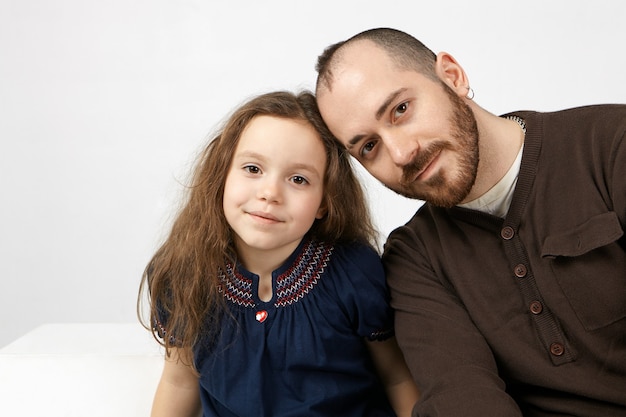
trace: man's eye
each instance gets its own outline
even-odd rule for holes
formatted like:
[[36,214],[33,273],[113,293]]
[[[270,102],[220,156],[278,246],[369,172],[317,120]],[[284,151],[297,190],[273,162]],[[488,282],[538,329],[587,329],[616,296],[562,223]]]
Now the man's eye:
[[306,184],[308,183],[307,179],[301,176],[296,176],[292,177],[292,182],[299,185]]
[[408,109],[408,102],[403,102],[405,103],[402,103],[395,108],[393,116],[394,120],[395,120],[402,116]]
[[361,155],[364,156],[365,156],[372,151],[375,146],[375,142],[374,141],[370,141],[370,142],[365,143],[361,151]]

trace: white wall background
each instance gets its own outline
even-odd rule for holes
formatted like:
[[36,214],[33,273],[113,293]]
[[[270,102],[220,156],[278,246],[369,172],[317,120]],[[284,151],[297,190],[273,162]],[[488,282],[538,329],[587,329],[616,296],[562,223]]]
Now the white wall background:
[[[276,89],[313,88],[315,78],[314,65],[317,55],[329,44],[371,27],[388,26],[411,32],[434,50],[451,52],[467,70],[478,103],[497,114],[516,109],[554,110],[584,104],[626,101],[625,3],[618,0],[435,1],[397,0],[391,2],[358,0],[344,1],[242,0],[235,2],[200,0],[0,0],[0,347],[41,324],[55,322],[134,322],[136,293],[142,270],[167,228],[191,161],[207,136],[233,107],[252,95]],[[366,181],[379,227],[384,234],[406,221],[420,203],[397,197],[370,180]]]

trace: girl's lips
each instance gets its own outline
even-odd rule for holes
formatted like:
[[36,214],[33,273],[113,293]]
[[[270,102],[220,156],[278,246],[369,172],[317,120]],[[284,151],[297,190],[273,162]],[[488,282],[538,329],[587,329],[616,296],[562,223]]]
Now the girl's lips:
[[252,212],[248,212],[248,214],[254,217],[258,218],[262,220],[274,222],[279,222],[280,220],[276,217],[273,215],[269,213],[256,211],[250,211]]

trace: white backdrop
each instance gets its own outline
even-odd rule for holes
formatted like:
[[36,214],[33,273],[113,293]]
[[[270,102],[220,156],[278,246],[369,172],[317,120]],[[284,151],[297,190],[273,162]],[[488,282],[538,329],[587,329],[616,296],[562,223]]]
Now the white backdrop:
[[[55,322],[134,322],[136,293],[143,268],[166,231],[191,162],[207,136],[233,107],[252,95],[271,90],[313,88],[315,77],[314,66],[317,55],[328,45],[371,27],[388,26],[411,32],[437,52],[444,50],[455,55],[468,73],[479,104],[496,114],[518,109],[552,110],[584,104],[626,101],[625,2],[608,0],[444,1],[298,1],[121,0],[0,0],[0,347],[40,324]],[[383,234],[406,221],[421,202],[399,198],[365,176],[376,220]]]

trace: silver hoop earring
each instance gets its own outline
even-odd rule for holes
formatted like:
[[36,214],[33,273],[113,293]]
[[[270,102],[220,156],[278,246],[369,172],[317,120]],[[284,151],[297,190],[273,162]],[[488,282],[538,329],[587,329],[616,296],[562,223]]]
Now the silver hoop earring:
[[466,95],[466,97],[468,100],[472,100],[474,97],[474,90],[469,86],[467,86],[468,91]]

